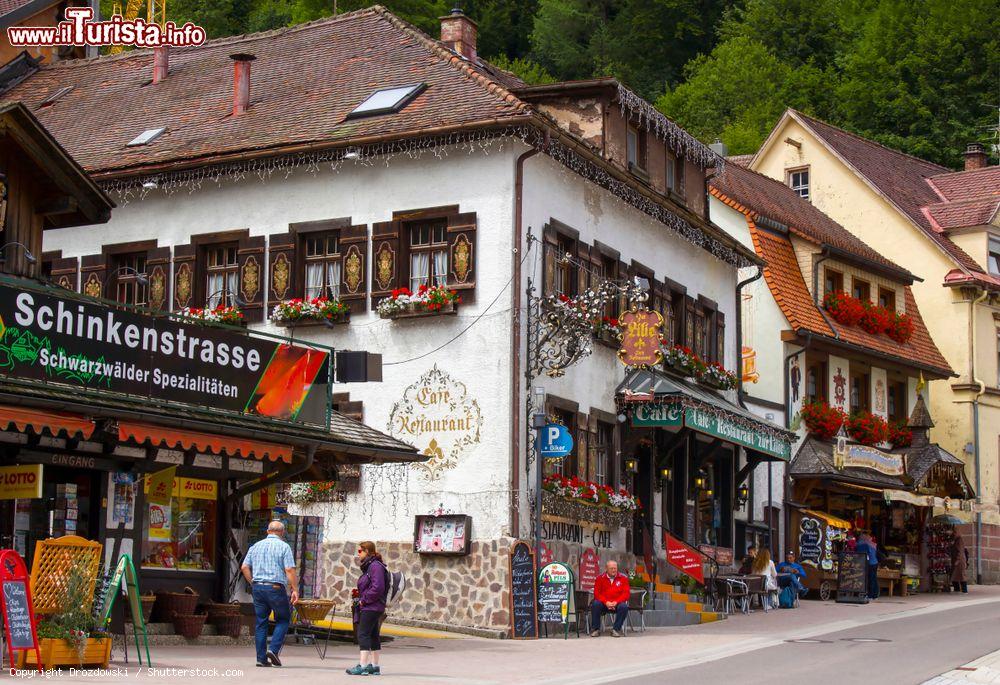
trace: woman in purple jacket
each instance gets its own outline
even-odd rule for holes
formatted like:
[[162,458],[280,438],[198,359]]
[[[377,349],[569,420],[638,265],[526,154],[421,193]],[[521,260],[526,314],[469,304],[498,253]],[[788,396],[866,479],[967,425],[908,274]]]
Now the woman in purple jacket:
[[357,585],[357,602],[354,609],[354,620],[357,625],[357,637],[360,650],[359,664],[345,671],[351,675],[380,675],[379,659],[380,643],[380,619],[386,608],[386,601],[388,586],[387,580],[388,572],[373,542],[366,541],[359,544],[357,554],[362,573]]

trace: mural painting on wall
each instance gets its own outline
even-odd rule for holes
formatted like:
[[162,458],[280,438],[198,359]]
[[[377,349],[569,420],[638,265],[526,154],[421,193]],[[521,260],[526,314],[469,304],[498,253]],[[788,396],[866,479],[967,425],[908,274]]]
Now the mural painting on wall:
[[846,406],[847,392],[847,378],[842,374],[842,369],[839,365],[833,378],[834,390],[834,405],[839,409],[844,410]]
[[802,354],[798,354],[791,358],[789,362],[789,370],[788,374],[789,384],[788,395],[791,400],[790,407],[790,411],[791,419],[789,425],[791,429],[797,431],[801,423],[801,410],[803,402],[803,391]]
[[438,479],[445,470],[455,467],[463,454],[472,446],[480,442],[480,432],[483,421],[478,402],[469,395],[465,384],[455,379],[435,365],[404,391],[403,398],[394,405],[389,416],[388,430],[394,436],[415,446],[421,453],[430,457],[425,463],[413,464],[432,480]]
[[874,404],[875,412],[879,414],[884,414],[886,409],[886,392],[885,385],[882,379],[878,379],[875,383],[875,389]]
[[[756,367],[756,353],[754,341],[755,335],[755,326],[757,322],[757,285],[755,281],[748,290],[743,292],[741,296],[741,329],[742,336],[741,359],[741,367],[742,379],[744,383],[756,383],[760,377]],[[741,281],[750,275],[751,269],[747,269],[747,276],[743,275],[743,268],[740,277]]]

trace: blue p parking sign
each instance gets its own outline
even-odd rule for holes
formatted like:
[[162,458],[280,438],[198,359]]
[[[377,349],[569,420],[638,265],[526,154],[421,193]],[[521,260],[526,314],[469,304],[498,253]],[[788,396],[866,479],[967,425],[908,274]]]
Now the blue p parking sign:
[[539,439],[540,443],[540,452],[543,458],[559,459],[565,457],[571,453],[573,449],[573,439],[571,433],[564,425],[551,423],[544,426],[540,433]]

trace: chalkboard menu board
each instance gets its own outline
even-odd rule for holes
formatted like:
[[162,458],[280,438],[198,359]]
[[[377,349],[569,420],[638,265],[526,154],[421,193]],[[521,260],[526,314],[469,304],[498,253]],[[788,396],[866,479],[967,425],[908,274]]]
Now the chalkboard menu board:
[[10,640],[10,646],[15,649],[32,649],[35,644],[25,580],[12,580],[2,582],[2,590],[4,598],[5,621],[9,630]]
[[538,618],[539,622],[563,623],[563,603],[566,603],[567,612],[572,613],[571,592],[574,586],[573,575],[568,566],[558,562],[552,562],[541,569],[539,574],[538,597]]
[[836,602],[845,603],[868,603],[867,570],[867,554],[858,552],[844,552],[839,556],[838,584]]
[[512,639],[533,639],[538,637],[536,594],[536,570],[534,555],[529,544],[518,540],[511,548],[510,557],[510,576],[511,590],[510,595],[512,626]]

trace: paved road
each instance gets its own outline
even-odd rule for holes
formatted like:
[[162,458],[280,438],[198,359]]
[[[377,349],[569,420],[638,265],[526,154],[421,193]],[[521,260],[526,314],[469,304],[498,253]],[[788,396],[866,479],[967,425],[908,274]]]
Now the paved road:
[[737,682],[741,685],[773,685],[777,683],[891,683],[895,685],[918,684],[1000,648],[1000,605],[991,603],[884,621],[824,634],[812,635],[805,641],[791,642],[707,662],[699,665],[660,671],[637,677],[613,681],[625,685],[639,685],[669,682],[696,683]]

